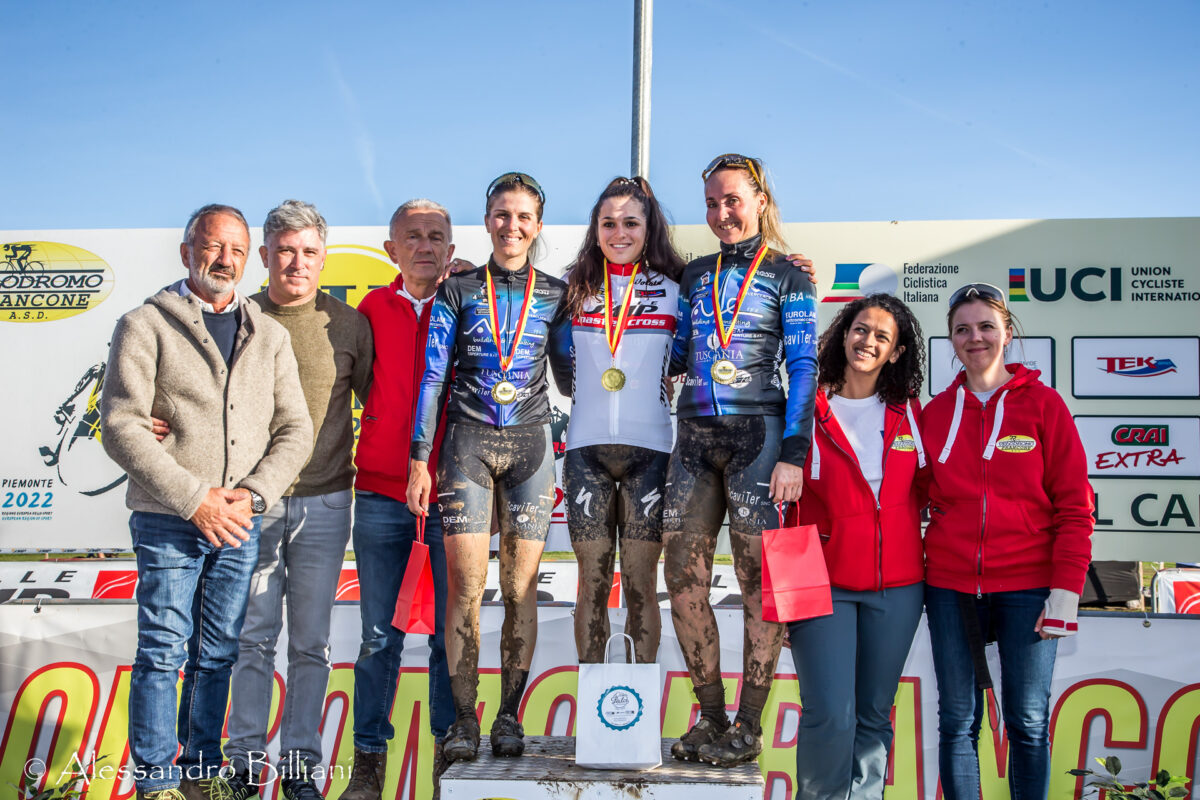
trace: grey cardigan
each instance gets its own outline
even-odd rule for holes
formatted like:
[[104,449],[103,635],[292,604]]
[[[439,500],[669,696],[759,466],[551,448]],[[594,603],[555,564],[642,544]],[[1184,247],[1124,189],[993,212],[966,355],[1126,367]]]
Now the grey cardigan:
[[[275,504],[308,460],[313,446],[313,433],[288,332],[251,302],[241,299],[241,319],[229,368],[204,324],[201,304],[194,296],[182,297],[171,285],[119,319],[112,339],[101,401],[101,440],[107,454],[130,475],[126,502],[130,509],[192,518],[210,487],[245,487],[262,495],[269,507]],[[157,441],[150,427],[150,416],[169,420],[171,431],[162,442]]]

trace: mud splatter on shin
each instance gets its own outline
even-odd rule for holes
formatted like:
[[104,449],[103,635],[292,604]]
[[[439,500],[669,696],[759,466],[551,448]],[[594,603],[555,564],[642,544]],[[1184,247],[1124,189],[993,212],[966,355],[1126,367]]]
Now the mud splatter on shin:
[[735,570],[743,597],[744,631],[743,656],[743,680],[750,685],[770,687],[775,668],[782,645],[785,628],[781,623],[769,622],[762,619],[762,582],[761,537],[731,531],[730,538]]
[[637,663],[656,663],[661,635],[661,617],[657,599],[657,567],[662,548],[658,541],[629,540],[621,538],[621,581],[627,608],[627,618],[626,631],[634,641]]
[[573,541],[579,572],[574,627],[578,656],[581,663],[598,663],[604,660],[604,649],[610,633],[607,604],[612,582],[614,558],[614,544],[608,537],[601,539],[577,540]]
[[500,559],[500,589],[505,608],[505,617],[501,633],[501,668],[528,670],[536,643],[537,627],[536,583],[543,543],[539,541],[524,539],[502,533]]
[[707,684],[719,680],[719,635],[709,596],[715,535],[680,532],[669,532],[664,535],[664,571],[670,597],[675,632],[693,681],[699,684]]

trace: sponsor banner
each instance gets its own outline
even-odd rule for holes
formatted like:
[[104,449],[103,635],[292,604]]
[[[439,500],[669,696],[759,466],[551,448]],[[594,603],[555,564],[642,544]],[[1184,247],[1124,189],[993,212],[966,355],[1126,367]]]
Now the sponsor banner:
[[[1022,364],[1028,368],[1041,371],[1041,381],[1055,387],[1055,340],[1051,337],[1022,337],[1015,340],[1006,348],[1005,359],[1008,364]],[[949,337],[930,337],[928,365],[930,395],[937,394],[951,384],[963,366],[955,354]]]
[[[136,563],[130,559],[82,559],[67,561],[43,562],[0,562],[0,603],[41,599],[72,600],[134,600],[137,580]],[[537,600],[541,603],[562,602],[574,603],[577,597],[578,565],[573,561],[542,561],[536,583]],[[740,606],[742,601],[733,565],[715,563],[710,588],[710,601],[713,605]],[[358,578],[354,561],[345,561],[334,598],[340,601],[356,602],[360,599]],[[499,602],[499,565],[493,559],[488,566],[483,602]],[[621,585],[621,573],[618,568],[614,573],[609,608],[624,607]],[[669,598],[660,562],[656,593],[660,607],[669,609]]]
[[1200,478],[1200,417],[1147,417],[1130,415],[1121,417],[1097,416],[1077,416],[1075,420],[1088,458],[1089,475],[1094,478],[1124,477],[1135,476],[1150,478]]
[[[5,668],[0,674],[0,705],[5,733],[0,749],[0,783],[18,783],[25,771],[55,780],[83,771],[90,778],[84,800],[124,800],[133,794],[127,741],[130,662],[136,646],[136,606],[53,604],[0,606]],[[1200,695],[1194,650],[1179,643],[1196,640],[1198,618],[1155,618],[1145,627],[1141,615],[1082,616],[1079,635],[1060,641],[1052,688],[1050,800],[1080,797],[1083,781],[1067,774],[1070,769],[1092,767],[1094,758],[1111,754],[1117,741],[1124,775],[1141,780],[1164,768],[1177,775],[1198,776],[1196,727],[1200,722]],[[893,711],[895,734],[887,776],[887,799],[934,800],[939,796],[937,745],[937,694],[927,630],[921,625],[904,668]],[[395,727],[382,796],[391,800],[428,800],[432,793],[433,740],[429,734],[427,637],[408,635],[390,720]],[[520,714],[527,735],[573,735],[577,676],[571,608],[539,608],[539,637]],[[313,775],[325,797],[338,797],[346,787],[353,758],[352,722],[353,663],[359,648],[359,611],[353,604],[333,608],[330,675],[321,732],[323,761]],[[794,795],[796,733],[802,708],[790,652],[783,650],[763,717],[765,749],[758,762],[766,784],[763,800],[786,800]],[[663,611],[661,735],[674,738],[686,731],[698,708],[668,613]],[[481,613],[480,704],[484,731],[491,725],[500,696],[499,657],[502,609],[487,605]],[[739,611],[717,610],[722,674],[732,711],[741,684],[743,621]],[[267,752],[255,760],[268,769],[262,800],[281,800],[276,766],[287,635],[277,646],[275,689],[269,716]],[[985,724],[980,735],[982,797],[997,800],[1010,795],[1004,775],[1008,741]],[[531,780],[526,798],[543,798],[547,792]],[[624,611],[613,611],[614,631],[624,630]],[[992,675],[999,674],[993,647],[988,649]]]
[[[929,338],[928,390],[938,391],[950,382],[957,367],[944,336],[946,303],[954,289],[973,280],[995,284],[1005,290],[1024,330],[1038,332],[1009,357],[1042,369],[1044,382],[1057,384],[1057,359],[1072,338],[1194,340],[1200,273],[1194,244],[1200,234],[1200,218],[1165,219],[940,221],[788,224],[783,229],[791,247],[815,260],[819,277],[818,328],[825,327],[849,299],[878,291],[892,292],[911,306]],[[179,229],[0,231],[0,295],[14,308],[0,326],[0,373],[19,377],[20,391],[5,393],[0,420],[0,551],[84,551],[129,549],[124,495],[126,476],[104,455],[98,411],[110,335],[117,318],[165,285],[186,275],[178,258]],[[385,226],[331,228],[322,288],[353,306],[372,288],[390,283],[396,272],[382,248]],[[542,233],[549,250],[537,267],[559,275],[578,249],[584,226],[550,226]],[[1116,554],[1114,538],[1097,537],[1097,558],[1128,558],[1130,549],[1161,553],[1163,538],[1144,538],[1145,530],[1130,522]],[[1147,414],[1145,407],[1089,396],[1067,398],[1072,414],[1083,415]],[[673,240],[688,259],[714,252],[717,242],[705,225],[675,227]],[[481,264],[487,257],[491,242],[480,225],[455,228],[456,255]],[[1122,494],[1191,492],[1185,484],[1167,487],[1139,473],[1119,470]],[[551,388],[556,455],[563,455],[570,403]],[[1193,396],[1157,401],[1151,414],[1200,416],[1200,402]],[[560,489],[547,549],[570,550]],[[1200,559],[1200,537],[1176,538],[1169,559]],[[252,255],[239,290],[248,295],[262,286],[266,272]],[[1128,381],[1172,381],[1183,374],[1183,359],[1170,354],[1137,352],[1122,355],[1172,360],[1179,372]],[[252,247],[261,243],[259,228],[252,225]],[[1071,376],[1084,367],[1071,358]]]
[[1200,337],[1072,337],[1072,394],[1078,398],[1151,398],[1156,399],[1200,397]]

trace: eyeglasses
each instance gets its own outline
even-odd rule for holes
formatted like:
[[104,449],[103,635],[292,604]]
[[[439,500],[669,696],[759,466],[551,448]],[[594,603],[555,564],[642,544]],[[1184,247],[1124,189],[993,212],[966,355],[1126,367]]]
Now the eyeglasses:
[[723,167],[744,168],[748,170],[758,185],[762,186],[761,170],[762,166],[761,161],[755,158],[732,153],[728,153],[715,157],[702,172],[702,180],[706,181],[715,171]]
[[524,185],[534,190],[536,193],[540,202],[544,205],[545,201],[545,195],[543,189],[537,181],[527,174],[520,172],[509,172],[501,175],[492,181],[489,185],[486,192],[486,198],[490,198],[498,188],[506,185],[515,183]]
[[1007,309],[1006,299],[1001,289],[994,285],[986,283],[970,283],[959,288],[952,294],[949,300],[949,307],[952,308],[965,301],[976,298],[982,298],[997,301]]

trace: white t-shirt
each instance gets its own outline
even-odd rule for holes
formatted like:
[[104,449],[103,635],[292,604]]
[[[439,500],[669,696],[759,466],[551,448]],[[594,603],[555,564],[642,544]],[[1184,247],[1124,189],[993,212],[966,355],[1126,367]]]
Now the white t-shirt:
[[876,395],[862,399],[847,399],[835,394],[829,398],[831,409],[853,449],[863,474],[878,499],[883,473],[885,403]]

